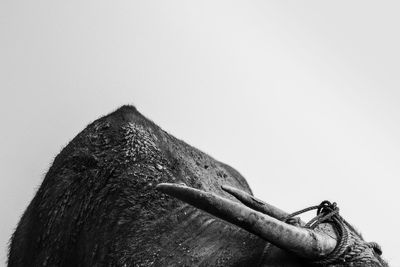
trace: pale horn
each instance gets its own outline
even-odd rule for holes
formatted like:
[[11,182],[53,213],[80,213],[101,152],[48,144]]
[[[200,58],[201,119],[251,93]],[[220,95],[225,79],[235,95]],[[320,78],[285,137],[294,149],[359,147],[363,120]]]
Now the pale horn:
[[232,195],[244,204],[249,207],[255,210],[273,217],[281,221],[285,219],[289,214],[276,207],[264,202],[245,192],[236,188],[226,185],[222,185],[221,188],[225,191]]
[[311,259],[318,259],[327,255],[333,251],[337,244],[336,240],[326,234],[309,229],[297,227],[286,223],[257,211],[249,208],[241,204],[219,196],[212,193],[206,192],[179,184],[161,183],[156,188],[160,191],[177,198],[217,217],[227,221],[244,229],[285,250],[290,251],[301,257]]
[[275,218],[281,221],[285,221],[293,225],[299,226],[303,226],[306,224],[298,217],[289,218],[289,214],[284,211],[257,198],[251,195],[246,192],[236,188],[226,185],[222,185],[221,188],[228,193],[233,196],[245,205],[250,208],[257,211]]

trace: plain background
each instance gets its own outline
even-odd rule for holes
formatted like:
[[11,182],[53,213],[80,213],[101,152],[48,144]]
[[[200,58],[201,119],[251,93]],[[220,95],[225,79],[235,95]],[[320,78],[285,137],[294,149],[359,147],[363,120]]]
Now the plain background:
[[124,104],[133,104],[145,115],[169,132],[239,170],[247,179],[257,196],[289,212],[316,204],[325,199],[338,202],[342,215],[360,229],[366,240],[379,242],[391,266],[400,266],[399,226],[400,128],[400,75],[399,3],[395,1],[142,1],[33,1],[1,0],[0,5],[0,105],[1,119],[0,142],[0,227],[0,260],[5,263],[7,242],[21,215],[34,195],[52,161],[61,148],[90,122]]

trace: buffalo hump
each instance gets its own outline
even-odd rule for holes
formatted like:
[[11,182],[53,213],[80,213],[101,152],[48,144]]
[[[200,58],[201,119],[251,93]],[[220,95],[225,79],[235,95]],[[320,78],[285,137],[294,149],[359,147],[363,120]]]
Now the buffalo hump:
[[263,240],[191,206],[159,192],[154,187],[159,183],[184,183],[189,186],[229,197],[220,187],[223,183],[251,193],[250,189],[246,181],[237,171],[167,133],[142,115],[132,106],[123,106],[114,112],[91,123],[68,144],[55,159],[36,194],[21,219],[11,241],[9,256],[9,266],[169,266],[253,266],[259,263],[265,244]]

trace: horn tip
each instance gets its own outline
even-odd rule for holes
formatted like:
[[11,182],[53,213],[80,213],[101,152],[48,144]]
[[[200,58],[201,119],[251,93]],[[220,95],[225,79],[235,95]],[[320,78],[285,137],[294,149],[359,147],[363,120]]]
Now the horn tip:
[[225,185],[226,184],[222,185],[221,186],[221,187],[224,191],[228,192],[232,192],[235,188],[231,187],[233,186]]
[[183,188],[187,188],[187,185],[183,183],[175,184],[177,183],[160,183],[156,185],[155,189],[165,193],[171,189]]
[[172,186],[172,184],[170,183],[161,183],[157,184],[155,188],[156,188],[156,189],[161,191],[167,187]]

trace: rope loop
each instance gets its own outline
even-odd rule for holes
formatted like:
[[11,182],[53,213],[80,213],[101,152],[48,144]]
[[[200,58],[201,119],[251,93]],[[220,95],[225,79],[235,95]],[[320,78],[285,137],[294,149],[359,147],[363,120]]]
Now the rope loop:
[[332,203],[326,200],[320,203],[321,204],[300,210],[291,214],[284,219],[285,222],[288,222],[293,217],[306,212],[313,210],[317,210],[317,215],[307,223],[304,227],[311,229],[315,229],[319,224],[329,222],[334,226],[338,233],[338,242],[334,250],[328,255],[314,262],[316,264],[324,265],[336,262],[342,262],[341,257],[348,247],[349,234],[349,230],[346,226],[347,224],[344,220],[339,214],[339,209],[337,206],[336,201]]
[[[342,265],[346,262],[347,264],[351,262],[364,263],[370,262],[374,257],[373,253],[380,255],[382,254],[382,249],[376,242],[365,242],[363,239],[351,225],[339,215],[339,208],[335,202],[332,203],[325,200],[318,205],[309,207],[293,213],[287,216],[283,221],[287,223],[292,223],[291,221],[293,217],[312,210],[317,210],[317,215],[302,227],[310,229],[314,229],[322,223],[327,223],[331,224],[337,234],[337,245],[331,253],[311,263],[319,265],[324,265],[337,264]],[[369,258],[364,255],[370,255]]]

